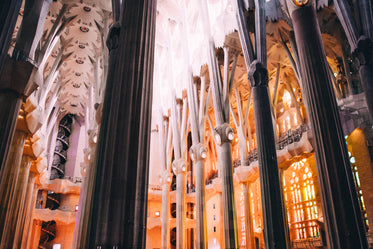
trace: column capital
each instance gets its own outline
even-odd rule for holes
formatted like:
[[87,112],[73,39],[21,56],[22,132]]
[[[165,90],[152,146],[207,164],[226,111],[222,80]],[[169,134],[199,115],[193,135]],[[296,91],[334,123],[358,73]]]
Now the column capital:
[[266,68],[260,61],[256,60],[254,60],[250,65],[249,72],[248,70],[248,75],[251,87],[258,87],[263,86],[267,87],[268,85],[268,72]]
[[288,16],[291,20],[291,15],[295,10],[308,6],[314,6],[316,5],[316,1],[312,0],[281,0],[281,4],[284,11]]
[[182,158],[174,160],[172,164],[172,168],[173,172],[175,175],[184,174],[186,173],[187,167],[185,162],[184,159],[180,159]]
[[103,103],[97,103],[94,105],[95,111],[96,109],[95,115],[95,119],[97,124],[100,125],[102,121],[102,117]]
[[40,175],[47,167],[47,165],[46,158],[42,158],[40,157],[31,162],[30,172],[34,173],[36,175]]
[[97,144],[98,136],[97,132],[98,133],[96,129],[91,129],[87,131],[88,137],[88,141],[89,149],[95,148]]
[[23,154],[28,156],[35,160],[36,159],[39,157],[44,150],[44,139],[39,137],[40,136],[28,134],[26,141],[25,140],[24,150]]
[[16,60],[11,58],[7,55],[5,62],[2,72],[0,76],[0,80],[1,84],[0,91],[10,91],[16,93],[20,98],[25,96],[29,96],[38,86],[30,79],[30,77],[35,67],[33,64],[28,61]]
[[203,145],[202,143],[198,143],[191,146],[190,151],[190,155],[193,162],[195,163],[202,160],[206,160],[205,159],[207,156],[207,150]]
[[159,175],[159,181],[161,185],[170,185],[172,177],[170,172],[167,170],[163,170]]
[[258,165],[253,166],[255,165],[248,166],[244,165],[246,166],[240,166],[236,168],[235,167],[234,175],[237,180],[241,183],[247,184],[246,183],[255,181],[259,176],[259,169]]
[[110,51],[114,49],[117,49],[119,45],[119,39],[121,27],[121,24],[118,22],[117,22],[113,24],[113,25],[110,29],[108,34],[108,38],[107,39],[106,44],[109,50]]
[[353,51],[353,55],[358,62],[359,66],[365,65],[373,63],[373,43],[371,39],[365,36],[360,36],[360,38],[358,40],[356,49]]
[[232,128],[230,127],[228,123],[224,123],[220,125],[217,125],[214,129],[213,133],[214,135],[214,139],[217,145],[221,145],[228,142],[229,143],[231,143],[234,137],[234,133]]

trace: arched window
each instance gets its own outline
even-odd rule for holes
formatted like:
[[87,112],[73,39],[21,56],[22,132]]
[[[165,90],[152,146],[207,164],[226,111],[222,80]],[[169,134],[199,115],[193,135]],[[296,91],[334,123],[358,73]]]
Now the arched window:
[[288,214],[289,228],[292,240],[300,240],[310,238],[316,238],[320,236],[319,228],[317,223],[319,216],[316,197],[315,184],[316,176],[305,158],[301,160],[293,163],[286,171],[286,176],[284,181],[285,199],[287,206]]

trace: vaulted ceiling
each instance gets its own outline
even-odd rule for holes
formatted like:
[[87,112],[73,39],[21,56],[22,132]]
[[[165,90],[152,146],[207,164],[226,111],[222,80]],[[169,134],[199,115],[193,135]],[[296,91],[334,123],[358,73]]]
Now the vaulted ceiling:
[[[63,27],[62,31],[45,64],[43,72],[44,82],[51,76],[51,69],[57,57],[62,56],[62,63],[52,84],[47,90],[46,105],[52,103],[63,113],[72,113],[84,118],[88,112],[91,119],[95,103],[101,103],[104,92],[108,52],[105,43],[107,33],[112,22],[111,0],[59,0],[52,2],[45,22],[41,45],[45,42],[59,15],[61,9],[65,4],[66,10],[58,27]],[[154,87],[153,101],[155,107],[165,110],[171,105],[172,88],[176,91],[176,96],[181,96],[182,90],[186,88],[187,73],[191,72],[195,75],[200,75],[202,65],[207,63],[207,40],[206,29],[210,29],[213,41],[216,47],[221,47],[227,44],[240,50],[235,13],[231,0],[208,0],[208,6],[210,25],[204,25],[201,17],[199,0],[158,0],[157,12]],[[288,81],[294,89],[298,87],[296,79],[284,49],[280,42],[282,39],[287,42],[286,34],[291,30],[286,14],[281,9],[280,0],[266,0],[268,22],[267,30],[268,69],[271,82],[276,78],[276,70],[280,62],[281,70],[280,81]],[[327,52],[332,63],[332,70],[336,70],[333,62],[340,49],[334,37],[336,31],[329,27],[335,27],[335,16],[326,10],[319,13],[320,22],[324,32],[323,36]],[[241,54],[238,59],[235,81],[238,88],[244,90],[249,89],[244,59]],[[22,18],[22,9],[12,38],[14,43]],[[319,0],[317,6],[325,6],[328,2]],[[245,7],[249,5],[249,0],[244,0]],[[248,11],[248,18],[254,14]],[[270,83],[270,89],[275,87]]]

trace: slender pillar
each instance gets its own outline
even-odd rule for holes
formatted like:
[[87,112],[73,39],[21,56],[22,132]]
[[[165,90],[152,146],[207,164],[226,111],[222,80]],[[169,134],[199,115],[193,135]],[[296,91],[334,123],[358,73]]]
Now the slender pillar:
[[303,83],[302,91],[314,136],[317,173],[323,207],[324,220],[327,230],[327,239],[329,248],[368,248],[367,242],[351,168],[348,157],[346,143],[343,136],[339,115],[330,77],[328,73],[328,66],[315,10],[311,1],[304,6],[300,7],[288,0],[287,4],[293,24],[299,54],[300,68]]
[[283,208],[280,188],[280,184],[277,161],[275,142],[275,138],[273,128],[270,101],[268,91],[268,73],[266,68],[259,62],[255,60],[251,65],[248,73],[250,79],[253,97],[253,102],[255,122],[257,143],[258,158],[263,211],[263,218],[264,230],[263,232],[266,248],[288,248],[285,230],[285,224],[283,214]]
[[[252,213],[251,202],[251,182],[257,178],[257,171],[253,170],[253,166],[247,166],[247,164],[242,164],[242,158],[241,160],[241,165],[235,169],[235,178],[239,181],[242,192],[244,205],[245,227],[246,233],[245,231],[246,247],[248,249],[254,249],[255,241],[253,227]],[[243,161],[247,161],[247,159]]]
[[217,160],[221,174],[222,182],[223,215],[224,227],[225,248],[238,248],[238,241],[237,226],[236,213],[234,192],[233,177],[232,154],[232,146],[231,142],[233,139],[233,129],[226,123],[224,123],[215,127],[214,132],[214,136],[217,147]]
[[161,249],[167,249],[170,242],[169,223],[170,197],[169,199],[170,187],[171,177],[170,173],[166,170],[164,170],[160,176],[160,182],[162,186],[162,212],[161,217],[162,221],[161,226]]
[[183,159],[178,159],[173,162],[173,171],[176,176],[176,185],[177,183],[176,192],[176,245],[176,249],[182,249],[186,248],[186,232],[185,223],[186,219],[185,204],[185,181],[186,165]]
[[246,248],[250,249],[254,249],[254,236],[253,225],[251,207],[250,189],[250,185],[251,183],[247,181],[248,182],[243,182],[241,183],[243,194],[244,200],[245,218],[246,238]]
[[33,211],[36,198],[37,189],[35,185],[36,174],[32,172],[31,171],[28,181],[26,197],[25,206],[25,210],[23,213],[23,217],[21,217],[21,224],[17,225],[17,229],[14,238],[14,248],[19,248],[23,249],[26,248],[25,244],[27,243],[27,239],[30,231],[32,211]]
[[194,164],[196,193],[195,199],[196,215],[196,245],[197,249],[202,249],[207,248],[207,231],[206,226],[207,222],[206,211],[205,183],[205,172],[204,163],[207,156],[207,151],[204,147],[202,143],[194,145],[190,148],[190,154]]
[[[127,0],[122,3],[123,15],[121,22],[121,31],[117,28],[111,40],[112,44],[117,47],[115,62],[110,61],[109,69],[112,73],[108,77],[103,107],[102,120],[98,142],[96,171],[93,188],[94,190],[90,205],[93,209],[90,213],[89,226],[90,230],[86,236],[87,248],[145,248],[145,243],[147,200],[149,139],[150,131],[149,127],[150,117],[154,49],[156,1],[148,0],[143,1]],[[109,56],[115,51],[111,50]]]
[[41,233],[42,225],[43,221],[39,220],[33,220],[32,229],[31,241],[30,242],[31,248],[38,248],[39,246],[39,242]]

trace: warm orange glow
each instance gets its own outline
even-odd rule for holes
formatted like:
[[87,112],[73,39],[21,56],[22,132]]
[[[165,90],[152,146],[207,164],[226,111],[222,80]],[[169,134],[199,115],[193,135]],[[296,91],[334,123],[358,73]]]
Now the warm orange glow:
[[306,159],[302,159],[292,164],[288,169],[291,173],[288,180],[289,187],[285,189],[285,196],[289,195],[291,197],[289,201],[285,197],[286,203],[287,201],[290,228],[293,232],[293,239],[303,239],[315,237],[319,237],[318,226],[316,222],[318,218],[318,214],[315,197],[316,197],[312,171],[308,164]]

